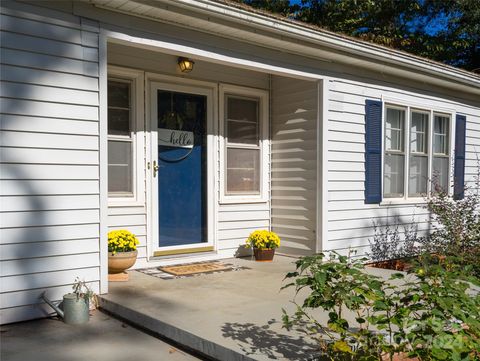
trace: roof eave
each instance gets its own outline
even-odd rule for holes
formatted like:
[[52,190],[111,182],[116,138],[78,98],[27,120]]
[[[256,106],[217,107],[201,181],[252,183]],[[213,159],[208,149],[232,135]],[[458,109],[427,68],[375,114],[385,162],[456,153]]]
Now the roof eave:
[[[215,1],[208,0],[134,0],[132,2],[159,8],[170,6],[174,8],[181,8],[190,12],[196,12],[203,15],[208,14],[210,22],[217,18],[225,22],[235,23],[257,29],[261,29],[277,36],[281,36],[284,41],[291,42],[300,40],[304,42],[308,42],[315,46],[319,46],[350,54],[355,57],[372,61],[385,63],[391,65],[390,69],[386,69],[394,74],[397,67],[428,74],[434,78],[453,82],[450,87],[457,90],[461,84],[463,92],[480,94],[480,77],[467,71],[449,66],[403,52],[363,41],[316,29],[312,29],[306,26],[257,13]],[[90,0],[90,2],[105,8],[116,9],[109,6],[106,0]],[[190,26],[186,22],[184,26]],[[158,18],[151,18],[158,21]],[[139,14],[131,13],[135,16]]]

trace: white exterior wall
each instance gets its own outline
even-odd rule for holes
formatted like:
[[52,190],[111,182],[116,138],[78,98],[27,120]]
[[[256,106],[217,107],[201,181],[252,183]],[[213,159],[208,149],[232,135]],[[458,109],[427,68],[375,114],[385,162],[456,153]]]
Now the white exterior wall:
[[467,119],[466,162],[466,181],[472,182],[477,168],[475,149],[480,152],[480,107],[469,106],[453,100],[451,96],[434,96],[421,91],[414,91],[396,84],[374,81],[364,82],[335,78],[329,81],[328,144],[328,212],[327,217],[328,239],[323,241],[323,250],[346,250],[350,247],[358,249],[358,255],[368,251],[369,239],[373,238],[374,232],[372,226],[374,222],[381,225],[393,224],[398,216],[401,223],[411,223],[413,218],[418,224],[419,235],[429,229],[429,215],[423,205],[401,204],[393,206],[370,204],[365,204],[364,186],[365,176],[365,99],[381,100],[385,97],[394,104],[394,99],[420,108],[447,109],[466,115]]
[[282,240],[280,252],[298,255],[313,254],[316,250],[317,204],[317,138],[318,86],[317,82],[298,80],[274,76],[272,80],[272,120],[271,131],[272,143],[271,147],[272,197],[272,230],[278,233]]
[[71,285],[77,276],[87,281],[98,293],[100,276],[99,267],[99,123],[98,94],[98,27],[95,23],[52,11],[27,5],[2,2],[0,23],[1,27],[1,152],[0,259],[1,276],[0,285],[1,299],[0,322],[5,323],[44,316],[53,310],[44,305],[38,308],[40,294],[45,290],[51,300],[58,300],[71,289]]

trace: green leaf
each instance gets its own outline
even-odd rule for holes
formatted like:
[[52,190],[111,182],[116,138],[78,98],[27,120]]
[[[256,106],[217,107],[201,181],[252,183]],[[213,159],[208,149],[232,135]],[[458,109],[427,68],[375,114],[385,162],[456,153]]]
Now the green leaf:
[[364,318],[360,317],[356,317],[356,321],[360,324],[362,324],[366,322],[366,320]]
[[335,351],[342,352],[346,353],[353,354],[353,352],[351,348],[346,342],[342,340],[338,340],[333,344],[333,348]]
[[388,310],[388,306],[382,301],[378,300],[374,302],[373,306],[375,310]]
[[340,333],[340,334],[345,332],[348,328],[349,326],[347,321],[343,319],[338,319],[338,320],[331,322],[330,322],[327,324],[330,329],[335,332]]
[[315,281],[317,282],[318,286],[323,287],[326,281],[326,275],[327,274],[318,272],[318,273],[315,274]]
[[405,277],[405,275],[401,273],[395,273],[391,275],[390,278],[391,280],[398,279],[404,279]]

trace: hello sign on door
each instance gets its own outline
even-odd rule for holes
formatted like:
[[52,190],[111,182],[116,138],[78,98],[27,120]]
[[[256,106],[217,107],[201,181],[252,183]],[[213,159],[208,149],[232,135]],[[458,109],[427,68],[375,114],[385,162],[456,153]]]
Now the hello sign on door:
[[193,148],[194,142],[194,133],[192,132],[180,130],[164,129],[158,128],[158,145],[173,147],[184,148]]

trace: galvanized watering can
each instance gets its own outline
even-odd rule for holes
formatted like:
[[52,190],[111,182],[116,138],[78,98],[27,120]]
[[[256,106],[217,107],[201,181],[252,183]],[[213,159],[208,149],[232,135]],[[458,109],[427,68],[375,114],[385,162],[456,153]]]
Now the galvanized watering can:
[[72,293],[65,294],[63,297],[63,311],[56,305],[50,300],[46,296],[45,291],[41,296],[49,306],[51,306],[64,321],[65,323],[74,325],[87,323],[89,320],[89,299],[87,298],[79,297],[78,294]]

